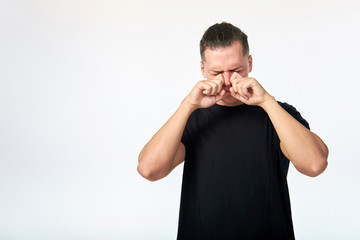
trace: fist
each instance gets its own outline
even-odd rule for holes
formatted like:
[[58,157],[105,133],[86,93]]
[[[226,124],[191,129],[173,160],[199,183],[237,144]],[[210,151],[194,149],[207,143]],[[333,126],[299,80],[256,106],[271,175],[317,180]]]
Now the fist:
[[195,109],[200,108],[205,108],[209,107],[213,105],[217,102],[222,99],[222,98],[225,94],[225,90],[221,88],[223,87],[224,81],[221,74],[218,74],[215,79],[209,80],[203,80],[198,82],[194,87],[190,93],[186,98],[185,100],[192,105]]
[[239,100],[248,105],[260,105],[264,102],[269,98],[271,97],[260,84],[256,79],[249,77],[243,77],[237,73],[233,73],[230,80],[232,87],[230,88],[230,92],[233,97]]

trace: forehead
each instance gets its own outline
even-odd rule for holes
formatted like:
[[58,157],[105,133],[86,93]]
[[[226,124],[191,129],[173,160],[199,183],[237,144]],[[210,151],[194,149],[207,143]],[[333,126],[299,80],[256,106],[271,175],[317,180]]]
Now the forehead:
[[214,49],[207,48],[204,52],[204,64],[207,68],[212,69],[224,69],[242,66],[242,65],[246,64],[247,58],[248,57],[243,55],[243,50],[242,46],[240,42],[236,41],[230,46],[226,47],[222,47]]

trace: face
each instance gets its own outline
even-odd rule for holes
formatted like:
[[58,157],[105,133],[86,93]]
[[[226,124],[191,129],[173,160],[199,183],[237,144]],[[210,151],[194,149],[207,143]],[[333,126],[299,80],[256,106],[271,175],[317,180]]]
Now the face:
[[222,100],[218,101],[217,104],[221,105],[230,106],[234,106],[238,105],[242,103],[241,101],[231,96],[230,91],[231,84],[230,80],[233,73],[236,72],[243,77],[248,77],[249,72],[251,72],[252,68],[252,59],[251,55],[244,57],[242,44],[238,40],[231,45],[232,46],[227,47],[219,48],[211,50],[212,49],[206,49],[204,53],[204,61],[201,61],[201,68],[203,77],[209,80],[214,78],[219,74],[221,74],[224,80],[224,84],[223,89],[225,89],[226,93]]

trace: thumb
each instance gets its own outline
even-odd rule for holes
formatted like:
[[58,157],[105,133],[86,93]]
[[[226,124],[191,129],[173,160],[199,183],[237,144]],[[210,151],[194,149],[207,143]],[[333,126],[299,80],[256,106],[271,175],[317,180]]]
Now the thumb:
[[223,79],[223,77],[221,73],[220,73],[216,75],[215,79]]
[[215,96],[216,98],[215,97],[215,102],[217,102],[221,100],[222,100],[222,99],[225,94],[225,90],[223,90],[225,89],[221,90],[221,92]]
[[224,79],[222,74],[218,74],[215,78],[217,80],[222,80],[224,83]]
[[232,80],[244,78],[239,74],[240,73],[234,72],[231,77],[230,79],[230,83]]

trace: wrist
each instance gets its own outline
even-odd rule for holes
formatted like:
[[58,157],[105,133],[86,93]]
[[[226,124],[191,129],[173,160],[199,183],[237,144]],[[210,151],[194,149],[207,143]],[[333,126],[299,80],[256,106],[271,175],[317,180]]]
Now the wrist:
[[268,108],[271,107],[272,104],[275,103],[276,103],[276,99],[272,96],[269,93],[268,95],[262,103],[258,105],[261,107],[262,107],[266,112]]
[[180,107],[183,108],[191,113],[197,109],[198,107],[193,104],[189,102],[187,98],[185,98],[181,103]]

